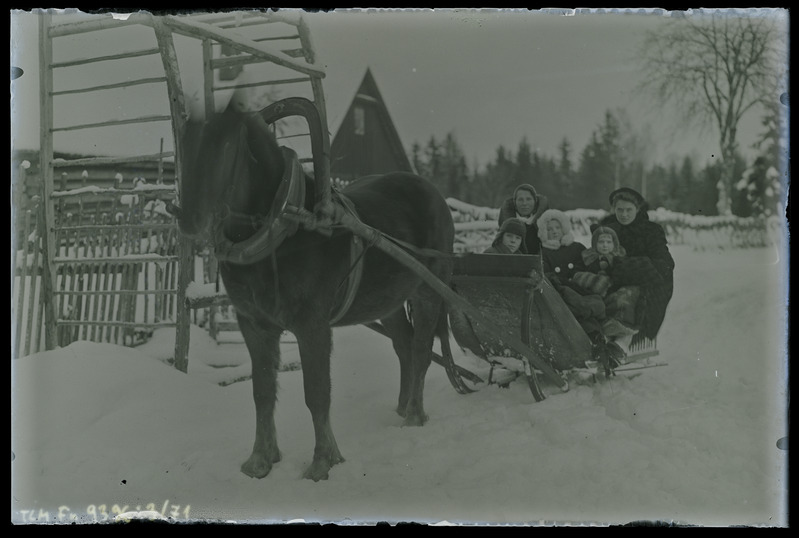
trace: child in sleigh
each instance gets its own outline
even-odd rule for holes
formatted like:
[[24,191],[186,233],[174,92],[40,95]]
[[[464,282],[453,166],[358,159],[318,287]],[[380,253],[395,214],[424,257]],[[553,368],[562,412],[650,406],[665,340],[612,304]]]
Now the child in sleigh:
[[630,340],[637,331],[636,318],[641,288],[634,285],[625,285],[625,249],[621,246],[616,234],[611,228],[603,227],[594,230],[590,249],[574,241],[571,232],[571,222],[564,213],[556,210],[546,210],[539,219],[539,234],[542,246],[544,273],[563,299],[594,345],[594,353],[597,359],[611,369],[619,365],[626,355]]
[[570,218],[564,212],[554,209],[547,209],[539,218],[538,236],[542,247],[541,252],[544,275],[560,295],[585,332],[590,336],[598,333],[600,329],[599,321],[605,317],[604,303],[600,295],[588,293],[573,282],[574,275],[585,270],[582,254],[586,247],[574,240]]
[[606,275],[609,279],[607,294],[603,296],[606,308],[606,319],[602,327],[602,332],[605,337],[613,340],[623,337],[630,337],[637,333],[636,320],[636,308],[640,294],[640,287],[636,285],[624,285],[620,278],[613,278],[614,270],[620,268],[626,255],[624,248],[620,245],[617,235],[613,229],[608,227],[597,227],[592,234],[592,247],[582,253],[583,260],[587,272],[598,275]]
[[605,319],[601,321],[600,333],[612,368],[622,363],[628,354],[630,342],[639,329],[642,304],[640,283],[645,282],[652,270],[645,260],[638,258],[628,258],[614,230],[606,226],[599,226],[592,231],[592,247],[582,252],[582,258],[586,271],[576,276],[575,281],[584,288],[591,289],[601,288],[605,306]]
[[[616,318],[621,317],[623,321],[630,322],[629,312],[625,310],[626,302],[622,296],[632,290],[616,290],[613,294],[607,295],[612,283],[608,273],[614,260],[625,255],[616,238],[598,234],[592,237],[592,247],[588,248],[573,239],[570,218],[560,210],[548,209],[539,217],[539,235],[544,274],[563,300],[593,344],[593,357],[608,370],[616,367],[625,354],[621,347],[613,342],[613,337],[618,337],[625,325]],[[626,298],[633,301],[638,297]]]
[[526,231],[524,222],[516,218],[508,218],[502,224],[493,241],[491,246],[486,249],[483,253],[490,254],[527,254],[527,248],[525,240],[525,233]]

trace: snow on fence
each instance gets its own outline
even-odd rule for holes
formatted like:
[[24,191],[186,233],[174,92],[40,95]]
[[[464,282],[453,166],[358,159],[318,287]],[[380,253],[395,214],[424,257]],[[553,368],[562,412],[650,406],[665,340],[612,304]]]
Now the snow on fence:
[[[178,262],[177,252],[178,231],[173,219],[165,210],[164,200],[175,196],[174,186],[148,183],[141,177],[133,178],[133,188],[121,189],[122,177],[118,174],[114,188],[98,188],[90,185],[53,192],[55,224],[55,255],[49,265],[55,268],[52,296],[46,296],[43,279],[46,264],[41,233],[44,229],[42,200],[36,195],[27,210],[15,212],[14,221],[16,252],[14,276],[12,283],[12,307],[15,312],[12,327],[12,354],[18,357],[45,350],[44,305],[52,304],[56,319],[56,344],[62,346],[79,339],[128,345],[140,344],[154,328],[176,325]],[[20,181],[15,184],[15,208],[21,207]]]
[[[731,216],[701,216],[678,213],[659,208],[648,212],[649,218],[663,226],[670,244],[690,246],[697,250],[749,248],[780,244],[785,224],[779,217],[755,217],[743,218]],[[472,205],[449,197],[448,202],[456,227],[455,252],[480,252],[489,247],[498,230],[497,221],[500,209]],[[577,209],[563,211],[571,218],[575,239],[587,245],[590,243],[590,227],[608,214],[607,210]]]

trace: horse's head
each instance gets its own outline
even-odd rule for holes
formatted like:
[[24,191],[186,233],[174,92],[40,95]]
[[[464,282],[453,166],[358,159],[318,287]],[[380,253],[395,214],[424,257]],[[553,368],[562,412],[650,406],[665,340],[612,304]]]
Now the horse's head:
[[214,115],[206,121],[188,121],[181,139],[180,207],[173,206],[173,212],[177,218],[181,232],[191,238],[208,237],[213,222],[230,215],[255,215],[265,213],[268,209],[283,173],[284,164],[279,147],[264,121],[257,114],[248,114],[229,109],[222,113]]

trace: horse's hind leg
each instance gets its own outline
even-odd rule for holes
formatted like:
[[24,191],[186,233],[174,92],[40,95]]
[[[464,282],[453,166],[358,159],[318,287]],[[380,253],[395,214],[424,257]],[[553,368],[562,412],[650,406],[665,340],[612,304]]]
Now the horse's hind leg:
[[277,443],[274,419],[278,371],[280,356],[279,344],[281,329],[275,326],[260,326],[246,316],[238,315],[238,322],[251,357],[252,367],[253,395],[256,411],[256,433],[252,454],[241,467],[242,473],[255,478],[263,478],[270,472],[273,465],[281,459]]
[[399,359],[400,365],[400,389],[398,401],[397,412],[401,417],[406,417],[408,400],[410,395],[412,350],[413,327],[407,317],[404,306],[381,320],[381,322],[392,341],[393,347]]
[[432,350],[434,339],[440,323],[440,314],[442,310],[442,302],[435,293],[426,286],[422,287],[415,297],[411,299],[411,313],[413,324],[413,335],[411,343],[411,359],[408,392],[408,400],[406,408],[405,425],[412,426],[421,426],[427,421],[428,417],[424,411],[423,398],[425,377],[432,359]]
[[328,323],[310,323],[301,328],[297,328],[294,333],[297,338],[302,367],[305,402],[311,413],[315,435],[315,449],[312,463],[306,470],[303,476],[316,481],[328,478],[329,471],[332,466],[344,460],[337,446],[330,422],[331,387],[330,374],[330,357],[332,346],[331,342],[332,334]]

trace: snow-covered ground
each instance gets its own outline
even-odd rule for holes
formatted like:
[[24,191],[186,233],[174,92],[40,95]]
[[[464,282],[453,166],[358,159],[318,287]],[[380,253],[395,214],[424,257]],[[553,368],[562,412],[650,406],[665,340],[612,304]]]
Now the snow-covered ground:
[[[266,478],[257,481],[242,474],[238,467],[249,455],[255,433],[250,381],[232,382],[249,376],[248,358],[242,344],[215,344],[200,327],[193,327],[188,376],[163,362],[173,353],[174,332],[162,329],[147,345],[134,349],[84,342],[12,361],[12,456],[11,519],[14,523],[103,521],[123,512],[148,511],[181,521],[285,522],[295,520],[348,524],[410,521],[419,522],[602,525],[642,521],[712,526],[744,525],[788,526],[787,436],[786,261],[773,249],[697,252],[687,247],[674,246],[676,291],[658,342],[664,367],[648,369],[632,380],[619,376],[601,384],[572,386],[565,394],[552,389],[546,401],[536,403],[522,379],[503,390],[492,384],[470,395],[456,394],[441,367],[432,365],[426,381],[425,406],[431,420],[422,428],[404,428],[395,412],[399,366],[387,339],[361,326],[334,330],[332,424],[346,462],[333,467],[329,480],[317,483],[300,478],[313,453],[313,430],[303,399],[301,371],[282,371],[276,421],[283,458]],[[283,346],[285,364],[297,363],[297,347],[287,338]],[[458,360],[468,366],[473,359],[463,354]]]

